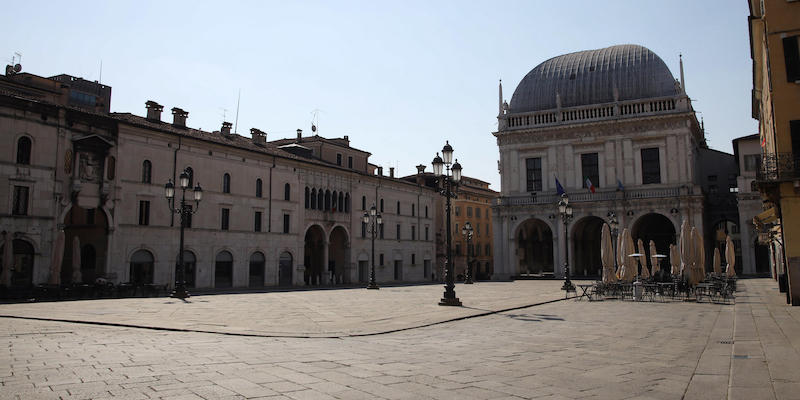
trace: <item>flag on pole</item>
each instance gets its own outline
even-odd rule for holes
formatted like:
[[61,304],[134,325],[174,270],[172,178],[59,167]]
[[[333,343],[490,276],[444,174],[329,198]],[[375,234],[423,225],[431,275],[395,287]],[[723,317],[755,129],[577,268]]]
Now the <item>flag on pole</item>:
[[618,187],[617,190],[620,191],[624,191],[624,187],[621,181],[619,180],[621,179],[617,179],[618,183]]
[[555,182],[558,196],[559,195],[563,195],[565,192],[564,188],[563,187],[560,183],[556,176],[555,178]]
[[589,177],[587,177],[585,181],[586,186],[590,191],[591,193],[595,193],[596,190]]

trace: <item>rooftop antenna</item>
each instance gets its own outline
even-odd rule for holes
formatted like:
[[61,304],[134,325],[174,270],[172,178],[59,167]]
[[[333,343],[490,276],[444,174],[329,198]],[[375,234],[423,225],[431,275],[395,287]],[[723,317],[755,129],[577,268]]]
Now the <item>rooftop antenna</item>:
[[226,108],[222,107],[220,107],[220,110],[222,110],[222,122],[225,122],[226,120],[226,114],[228,110]]
[[238,131],[238,125],[239,107],[241,95],[241,89],[239,89],[237,101],[237,107],[235,120],[234,131],[235,135]]
[[100,67],[99,74],[98,83],[102,84],[102,71],[103,63],[101,58],[100,63]]

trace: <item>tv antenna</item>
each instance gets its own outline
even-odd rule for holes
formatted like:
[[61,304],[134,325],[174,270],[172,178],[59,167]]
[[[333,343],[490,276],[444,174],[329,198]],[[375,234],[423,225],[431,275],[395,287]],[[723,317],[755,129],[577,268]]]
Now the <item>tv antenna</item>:
[[239,109],[241,94],[241,89],[239,89],[239,91],[237,101],[237,105],[235,121],[234,128],[234,133],[237,133],[238,131],[238,123]]
[[222,122],[226,122],[227,109],[223,107],[218,108],[222,111]]

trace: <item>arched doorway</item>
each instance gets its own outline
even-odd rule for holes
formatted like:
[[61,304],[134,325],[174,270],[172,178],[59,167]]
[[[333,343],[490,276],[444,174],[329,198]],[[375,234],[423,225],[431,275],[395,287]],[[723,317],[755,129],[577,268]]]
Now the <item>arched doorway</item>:
[[78,238],[80,246],[81,258],[81,278],[83,282],[94,282],[97,277],[103,276],[103,271],[107,254],[108,228],[108,222],[105,212],[100,208],[86,209],[73,204],[64,219],[65,246],[61,272],[61,283],[81,283],[72,281],[72,267],[74,238]]
[[6,268],[11,268],[10,281],[10,287],[15,288],[27,288],[32,286],[32,281],[34,261],[34,248],[29,242],[19,239],[13,239],[12,246],[12,266],[3,265],[3,260],[6,260],[5,252],[8,247],[4,243],[0,250],[3,255],[0,259],[0,273]]
[[153,256],[148,250],[140,249],[135,252],[131,257],[130,263],[129,282],[135,285],[153,284],[154,260]]
[[249,271],[249,287],[264,287],[265,271],[265,258],[262,252],[255,252],[250,256]]
[[[183,256],[184,268],[184,272],[185,284],[187,288],[194,288],[196,283],[196,259],[195,254],[188,250],[184,250]],[[177,280],[178,274],[178,265],[176,261],[175,272],[176,281]]]
[[654,213],[649,213],[636,220],[631,230],[631,235],[635,244],[638,239],[642,239],[649,266],[652,261],[649,248],[649,241],[654,241],[658,254],[666,255],[668,258],[662,258],[660,266],[662,270],[669,270],[668,266],[672,264],[669,258],[669,244],[676,244],[676,230],[672,222],[666,217],[660,214]]
[[321,283],[321,275],[324,270],[323,266],[324,254],[323,255],[325,237],[322,228],[317,225],[312,225],[307,231],[305,236],[304,253],[304,262],[305,266],[304,279],[306,285],[317,285]]
[[228,288],[232,287],[233,281],[233,258],[230,252],[223,250],[218,253],[215,259],[215,272],[214,270],[215,281],[214,288]]
[[348,238],[345,229],[338,225],[330,234],[329,248],[328,269],[331,279],[331,283],[349,283],[349,279],[347,279],[346,266],[348,255]]
[[518,274],[523,275],[554,273],[553,245],[553,236],[549,226],[543,221],[539,219],[533,218],[522,223],[519,228],[516,236],[517,244]]
[[758,239],[755,239],[753,242],[755,254],[755,264],[754,269],[757,274],[770,274],[770,262],[769,247],[766,245],[760,243]]
[[[713,246],[719,249],[721,262],[724,266],[728,264],[725,253],[727,236],[730,236],[734,244],[735,254],[735,262],[734,266],[735,272],[739,275],[743,275],[743,266],[741,252],[741,238],[739,225],[729,220],[722,220],[714,225],[713,236]],[[710,251],[713,252],[713,247]]]
[[572,276],[600,276],[602,266],[600,250],[601,244],[601,235],[602,227],[605,222],[602,218],[595,216],[588,216],[577,221],[573,228],[573,233],[572,246],[574,258],[570,267]]
[[292,255],[288,252],[285,251],[280,254],[279,259],[279,286],[289,286],[293,285],[293,259]]

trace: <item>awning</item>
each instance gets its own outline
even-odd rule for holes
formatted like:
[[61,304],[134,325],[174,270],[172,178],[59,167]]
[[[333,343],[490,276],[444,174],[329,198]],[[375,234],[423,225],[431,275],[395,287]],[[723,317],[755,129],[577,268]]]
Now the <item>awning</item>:
[[777,216],[775,208],[773,207],[757,215],[756,217],[761,224],[765,224],[772,223],[776,221],[777,221]]

